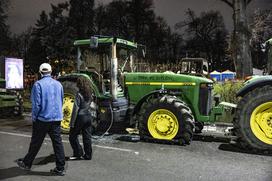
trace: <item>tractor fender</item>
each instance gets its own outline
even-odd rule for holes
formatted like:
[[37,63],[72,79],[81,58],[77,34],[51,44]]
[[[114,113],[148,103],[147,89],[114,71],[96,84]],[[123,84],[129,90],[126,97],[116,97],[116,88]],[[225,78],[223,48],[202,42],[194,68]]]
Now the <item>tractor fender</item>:
[[173,90],[169,91],[171,90],[159,89],[161,90],[155,90],[149,93],[144,96],[139,100],[134,108],[133,113],[133,115],[137,113],[140,109],[142,105],[148,97],[152,96],[153,95],[171,95],[175,96],[177,95],[181,95],[181,92],[179,91],[171,91]]
[[255,88],[262,87],[267,85],[271,85],[272,87],[272,76],[264,76],[256,78],[256,81],[255,79],[251,80],[248,81],[245,85],[245,86],[240,89],[236,95],[237,97],[241,96],[242,97],[248,93],[249,92],[255,89]]
[[73,74],[68,74],[61,76],[57,79],[58,81],[62,82],[66,81],[77,82],[77,79],[82,76],[86,78],[89,82],[90,80],[91,85],[95,95],[97,96],[99,95],[99,91],[97,87],[96,87],[94,83],[88,75],[81,73],[71,73]]
[[61,82],[68,80],[74,82],[76,82],[78,77],[83,76],[87,78],[87,79],[91,81],[89,77],[85,74],[77,73],[73,73],[71,74],[67,74],[59,77],[57,80]]

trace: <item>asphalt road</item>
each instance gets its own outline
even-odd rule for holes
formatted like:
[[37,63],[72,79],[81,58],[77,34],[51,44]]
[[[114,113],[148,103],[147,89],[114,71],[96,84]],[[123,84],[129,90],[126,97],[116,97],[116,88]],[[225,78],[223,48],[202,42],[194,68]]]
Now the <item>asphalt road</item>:
[[[168,144],[164,144],[141,142],[130,142],[117,140],[121,135],[116,134],[105,137],[99,140],[94,140],[93,146],[94,152],[92,161],[67,161],[67,172],[64,177],[58,176],[52,176],[49,172],[50,169],[55,167],[53,151],[50,140],[47,138],[44,142],[42,147],[35,160],[31,172],[21,171],[13,160],[24,156],[27,152],[30,140],[31,130],[31,122],[28,120],[0,120],[0,180],[33,180],[37,181],[50,180],[63,180],[80,181],[89,180],[106,181],[159,181],[163,180],[194,181],[272,181],[272,156],[268,154],[255,154],[246,152],[227,142],[227,139],[220,139],[204,136],[197,136],[195,140],[188,146],[183,146]],[[67,135],[63,135],[63,140],[65,149],[65,153],[67,157],[72,154]]]

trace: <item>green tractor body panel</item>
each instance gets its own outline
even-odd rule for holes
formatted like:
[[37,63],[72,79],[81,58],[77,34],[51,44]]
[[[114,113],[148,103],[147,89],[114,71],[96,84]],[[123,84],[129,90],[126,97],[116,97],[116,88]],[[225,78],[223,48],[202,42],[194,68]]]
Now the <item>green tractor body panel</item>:
[[12,107],[16,106],[16,96],[12,95],[7,95],[6,92],[0,92],[0,109],[3,109],[8,107]]
[[190,107],[194,114],[196,120],[203,122],[213,122],[215,118],[210,115],[214,114],[212,110],[216,111],[218,115],[218,109],[212,108],[212,98],[211,94],[213,82],[211,80],[204,78],[195,76],[191,76],[179,74],[169,73],[125,73],[125,83],[128,93],[129,99],[132,104],[136,104],[146,95],[153,91],[158,90],[168,90],[172,92],[177,94],[176,96],[182,100]]
[[7,107],[14,107],[16,104],[16,96],[14,95],[10,95],[5,88],[5,80],[1,78],[0,79],[0,85],[1,83],[0,92],[0,109],[3,109]]
[[21,115],[23,110],[22,109],[22,99],[19,98],[17,93],[14,91],[5,89],[5,79],[0,78],[0,117],[10,116],[17,115]]

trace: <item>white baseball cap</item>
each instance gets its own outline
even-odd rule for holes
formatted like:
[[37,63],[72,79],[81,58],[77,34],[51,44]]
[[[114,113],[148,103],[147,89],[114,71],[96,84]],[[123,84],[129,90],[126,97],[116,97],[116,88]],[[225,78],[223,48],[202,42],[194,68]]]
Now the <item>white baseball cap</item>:
[[50,73],[52,70],[51,65],[47,63],[44,63],[40,65],[39,70],[40,72],[45,73]]

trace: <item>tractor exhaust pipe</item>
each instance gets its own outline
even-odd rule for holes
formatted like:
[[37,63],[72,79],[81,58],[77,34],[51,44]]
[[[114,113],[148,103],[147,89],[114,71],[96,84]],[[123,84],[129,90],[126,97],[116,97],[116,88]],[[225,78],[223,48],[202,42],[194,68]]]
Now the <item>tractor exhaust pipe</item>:
[[113,38],[112,49],[111,66],[111,92],[113,100],[113,101],[117,100],[117,88],[118,82],[117,77],[117,73],[118,69],[117,71],[118,64],[117,60],[116,45],[117,38]]

